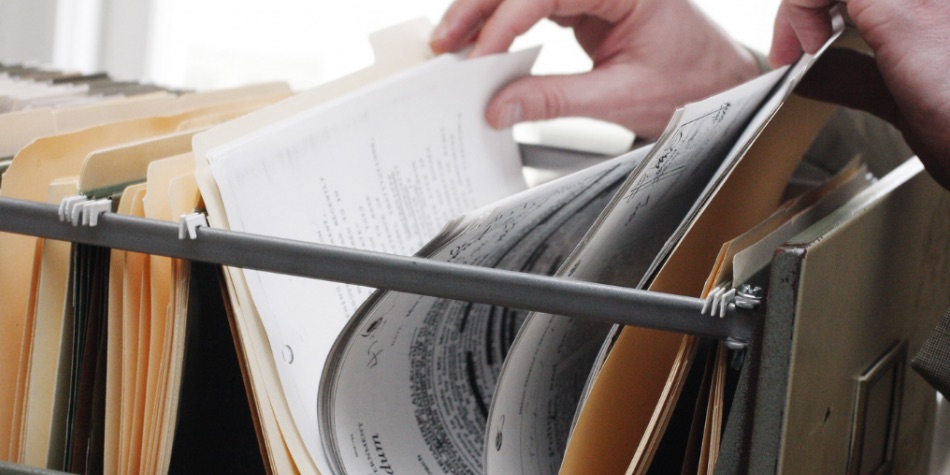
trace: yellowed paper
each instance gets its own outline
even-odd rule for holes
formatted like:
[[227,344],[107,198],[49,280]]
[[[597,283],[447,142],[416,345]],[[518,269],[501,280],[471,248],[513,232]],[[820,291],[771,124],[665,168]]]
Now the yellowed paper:
[[708,408],[706,415],[704,435],[697,473],[703,475],[714,472],[719,455],[724,415],[724,396],[726,381],[726,359],[727,349],[721,341],[717,346],[715,353],[714,373],[707,404]]
[[33,266],[30,270],[30,289],[27,315],[24,321],[24,346],[19,356],[19,360],[12,432],[13,436],[10,445],[10,454],[16,454],[16,460],[22,460],[24,453],[23,441],[25,437],[25,428],[24,424],[26,400],[29,382],[33,337],[35,326],[35,315],[41,258],[44,246],[45,240],[40,239],[36,241],[32,257]]
[[[118,473],[122,458],[123,440],[123,410],[127,409],[126,390],[132,367],[126,363],[128,357],[127,353],[132,351],[132,343],[128,336],[130,329],[123,326],[124,313],[125,279],[127,251],[112,249],[110,257],[108,319],[107,375],[106,390],[106,404],[104,438],[104,456],[103,465],[105,473]],[[133,196],[136,192],[136,187],[127,187],[118,200],[116,214],[127,215],[131,213]]]
[[79,188],[81,193],[88,194],[93,191],[116,186],[140,182],[145,180],[149,164],[155,160],[190,152],[192,138],[198,129],[161,135],[94,151],[84,159],[80,176]]
[[264,98],[290,95],[292,92],[288,84],[284,82],[270,82],[225,89],[189,93],[183,94],[178,98],[179,110],[183,112],[234,102],[240,102],[252,98]]
[[[69,274],[71,244],[63,241],[46,240],[41,258],[35,329],[33,339],[29,386],[27,395],[23,462],[30,466],[47,467],[51,452],[51,439],[55,424],[53,416],[55,405],[60,405],[63,412],[68,392],[68,356],[71,350],[70,332],[66,327],[72,323],[64,318]],[[77,191],[76,178],[55,181],[49,185],[48,203],[58,204],[66,197],[75,195]]]
[[0,114],[0,130],[4,130],[0,137],[0,157],[7,157],[12,156],[36,138],[55,134],[57,130],[55,120],[51,109],[37,109],[4,114]]
[[[121,422],[124,446],[120,444],[120,471],[127,473],[140,473],[140,466],[145,406],[145,394],[147,386],[150,320],[150,292],[148,278],[148,255],[129,252],[126,255],[123,302],[123,324],[124,336],[129,338],[129,355],[123,350],[123,358],[130,366],[128,386],[123,381],[123,400],[129,403],[123,407],[122,417],[129,422]],[[145,194],[145,184],[135,187],[131,197],[130,216],[144,217],[143,199]]]
[[57,110],[53,112],[56,123],[56,134],[68,133],[106,124],[151,117],[172,115],[180,112],[177,99],[173,94],[159,91],[151,93],[124,98],[116,100]]
[[[159,428],[154,471],[158,473],[167,473],[169,468],[173,438],[175,433],[185,347],[185,331],[187,323],[188,293],[190,278],[190,263],[179,259],[172,259],[172,289],[170,306],[173,310],[172,347],[171,361],[163,411],[159,416]],[[198,205],[199,195],[192,171],[186,174],[170,179],[168,186],[169,215],[166,219],[177,220],[180,216],[194,212]],[[190,154],[185,156],[189,169],[193,170],[194,158]]]
[[[172,272],[172,258],[150,255],[151,310],[152,322],[149,362],[149,383],[146,402],[145,440],[143,444],[144,472],[153,473],[157,471],[158,460],[159,434],[164,433],[163,426],[166,422],[166,402],[170,378],[180,379],[181,359],[183,355],[183,333],[175,334],[175,328],[183,332],[184,326],[175,322],[171,306]],[[172,213],[168,193],[171,180],[178,177],[193,174],[195,160],[189,153],[152,162],[149,166],[146,184],[145,213],[147,218],[169,221]]]
[[721,249],[716,262],[716,266],[710,274],[705,284],[702,296],[705,297],[716,286],[721,284],[726,280],[731,280],[732,275],[733,259],[736,254],[754,245],[796,216],[818,203],[830,193],[849,183],[853,180],[862,180],[850,193],[855,193],[862,188],[867,185],[866,167],[861,166],[860,160],[853,160],[831,178],[821,185],[782,205],[777,211],[748,231],[724,244]]
[[[68,134],[38,139],[19,152],[4,177],[0,191],[0,196],[45,202],[45,187],[55,178],[77,175],[84,160],[88,154],[101,149],[174,132],[182,122],[209,114],[228,112],[236,115],[247,112],[261,105],[256,99],[245,102],[208,109],[202,109],[173,116],[140,119],[100,126]],[[0,323],[6,330],[0,336],[0,449],[4,458],[8,458],[13,426],[12,417],[18,383],[19,360],[25,343],[25,319],[27,314],[32,262],[30,250],[36,245],[36,237],[7,234],[0,234],[0,264],[5,270],[0,276],[0,299],[4,304],[0,309]]]

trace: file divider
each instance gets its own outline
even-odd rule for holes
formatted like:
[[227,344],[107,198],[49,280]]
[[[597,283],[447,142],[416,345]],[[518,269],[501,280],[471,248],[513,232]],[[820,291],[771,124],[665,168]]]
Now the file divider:
[[197,239],[179,239],[179,224],[158,220],[103,213],[94,227],[60,222],[57,205],[0,197],[0,231],[223,265],[352,284],[444,298],[503,306],[519,309],[689,334],[727,340],[735,346],[742,346],[751,342],[760,312],[756,309],[744,309],[729,303],[723,317],[700,315],[706,300],[701,299],[600,284],[388,254],[203,227],[197,228]]

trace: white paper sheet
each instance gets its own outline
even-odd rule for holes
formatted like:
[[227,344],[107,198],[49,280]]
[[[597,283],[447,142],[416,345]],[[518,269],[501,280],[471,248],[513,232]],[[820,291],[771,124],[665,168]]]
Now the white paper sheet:
[[[515,77],[527,74],[538,51],[534,50],[464,62],[454,56],[444,56],[358,92],[337,99],[207,152],[210,168],[220,190],[231,230],[402,254],[412,254],[436,234],[451,217],[524,189],[517,149],[509,131],[491,130],[483,120],[484,108],[494,91]],[[319,438],[316,407],[318,381],[331,346],[351,314],[369,293],[369,289],[247,270],[245,276],[271,345],[285,394],[299,430],[319,469],[329,471]]]

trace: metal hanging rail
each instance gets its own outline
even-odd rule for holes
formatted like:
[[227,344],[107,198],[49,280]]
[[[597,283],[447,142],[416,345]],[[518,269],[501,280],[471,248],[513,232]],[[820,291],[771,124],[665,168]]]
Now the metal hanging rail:
[[9,198],[0,198],[0,231],[184,259],[458,300],[490,304],[612,323],[657,329],[728,340],[739,346],[751,341],[758,312],[728,304],[722,317],[700,315],[706,300],[695,298],[495,269],[318,244],[204,227],[196,228],[197,239],[179,239],[179,224],[151,219],[125,216],[107,212],[99,215],[95,226],[77,226],[60,220],[58,206]]

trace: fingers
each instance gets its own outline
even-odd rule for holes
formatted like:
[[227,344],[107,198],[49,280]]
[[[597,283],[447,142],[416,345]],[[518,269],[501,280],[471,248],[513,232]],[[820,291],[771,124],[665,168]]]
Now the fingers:
[[472,53],[473,57],[506,51],[517,36],[527,31],[540,20],[550,17],[556,17],[560,19],[581,15],[588,15],[600,18],[609,23],[616,23],[631,13],[634,5],[638,0],[595,1],[591,0],[457,0],[449,9],[434,32],[430,43],[434,51],[441,52],[458,50],[473,38],[477,37]]
[[[589,57],[597,61],[601,59],[598,54],[598,48],[605,44],[605,39],[611,34],[611,26],[607,21],[600,18],[588,16],[579,16],[574,23],[573,29],[575,37],[578,43]],[[604,51],[609,51],[605,48]]]
[[797,59],[803,51],[814,53],[833,35],[830,9],[836,3],[832,0],[784,0],[780,6],[776,18],[773,40],[769,57],[770,63],[774,66],[787,64]]
[[640,88],[631,80],[635,73],[625,68],[616,67],[599,69],[584,74],[549,76],[529,76],[514,81],[496,94],[486,111],[486,118],[490,125],[496,128],[506,128],[523,121],[533,121],[564,117],[589,117],[618,123],[635,131],[639,136],[654,137],[662,131],[675,107],[666,101],[644,96],[635,92],[641,90],[654,93],[658,88]]
[[586,74],[555,76],[534,76],[522,78],[508,85],[494,97],[486,112],[486,117],[491,125],[497,128],[509,127],[518,122],[540,120],[566,116],[591,115],[590,112],[596,112],[597,94],[591,94],[597,83],[602,81],[600,72],[591,72]]
[[439,24],[433,31],[430,41],[430,47],[437,53],[456,51],[466,46],[477,34],[486,21],[495,11],[502,0],[457,0],[447,10]]
[[540,20],[554,14],[554,3],[550,0],[539,0],[537,1],[504,1],[500,3],[495,11],[486,21],[480,32],[471,56],[476,57],[506,51],[516,37],[524,33]]
[[633,12],[634,5],[640,0],[616,0],[608,1],[574,0],[504,0],[498,5],[497,9],[486,22],[479,35],[472,56],[477,56],[505,51],[517,36],[524,33],[540,20],[546,18],[553,18],[561,24],[569,23],[573,26],[578,26],[576,16],[593,17],[602,22],[603,34],[609,31],[613,24],[618,23]]
[[786,16],[782,15],[781,10],[775,19],[772,42],[768,58],[770,64],[776,68],[796,61],[801,55],[803,51],[796,34]]
[[[571,102],[568,98],[572,89],[571,82],[578,80],[563,76],[529,76],[517,80],[508,85],[496,94],[486,110],[486,118],[491,126],[500,129],[510,127],[519,122],[549,119],[565,115],[570,107]],[[572,98],[575,103],[577,98]]]

